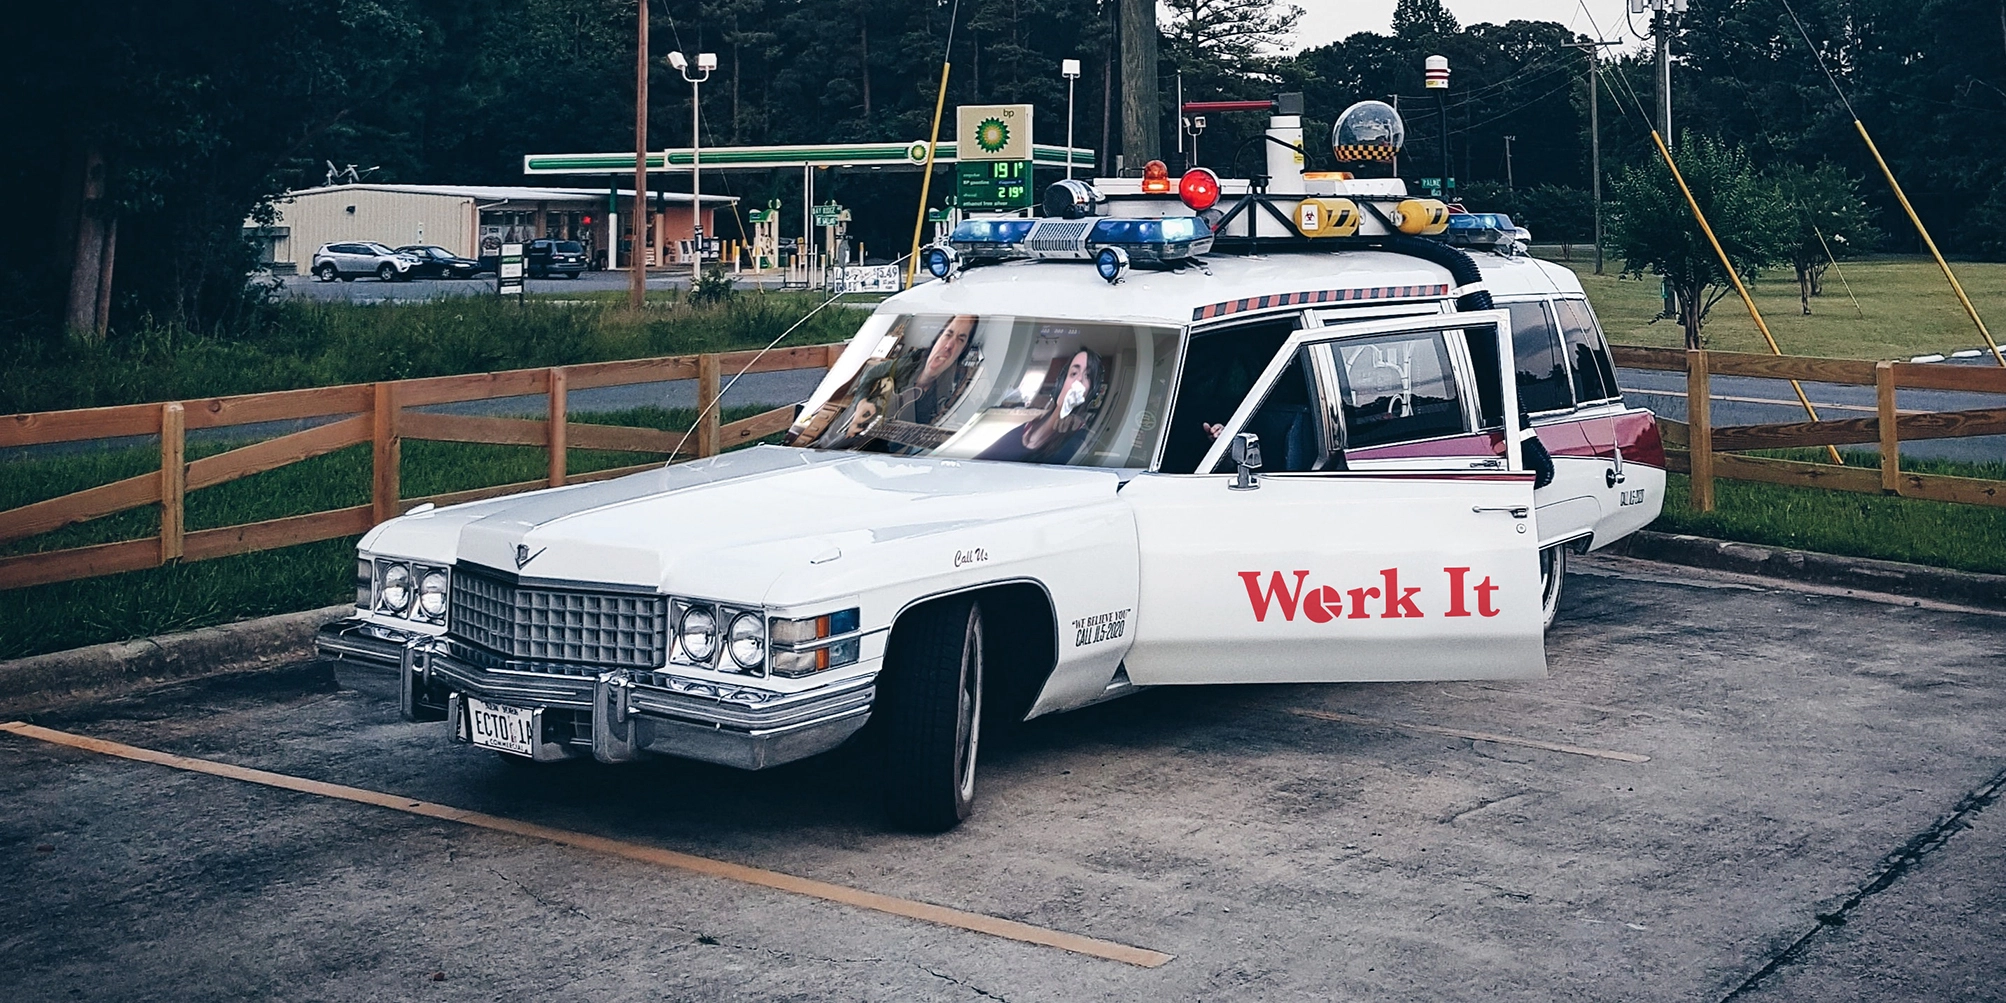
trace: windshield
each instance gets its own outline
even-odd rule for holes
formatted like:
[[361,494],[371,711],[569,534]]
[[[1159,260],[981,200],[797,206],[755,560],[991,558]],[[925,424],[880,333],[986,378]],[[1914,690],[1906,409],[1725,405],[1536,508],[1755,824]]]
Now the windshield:
[[824,401],[812,401],[788,436],[789,443],[810,448],[1140,469],[1154,458],[1180,339],[1176,328],[1007,316],[879,315],[858,338],[875,341],[866,352],[846,352],[823,387],[837,387]]
[[387,246],[379,243],[370,242],[362,245],[376,254],[383,255],[391,255],[397,253]]

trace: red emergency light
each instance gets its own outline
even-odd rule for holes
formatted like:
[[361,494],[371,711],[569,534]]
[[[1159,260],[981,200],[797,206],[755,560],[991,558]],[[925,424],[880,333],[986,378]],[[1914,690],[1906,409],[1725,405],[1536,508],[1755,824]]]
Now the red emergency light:
[[1150,160],[1145,166],[1140,189],[1146,193],[1169,193],[1172,189],[1167,166],[1162,160]]
[[1216,175],[1207,168],[1191,168],[1182,177],[1179,184],[1179,194],[1182,201],[1194,211],[1202,211],[1216,204],[1220,196],[1220,182]]

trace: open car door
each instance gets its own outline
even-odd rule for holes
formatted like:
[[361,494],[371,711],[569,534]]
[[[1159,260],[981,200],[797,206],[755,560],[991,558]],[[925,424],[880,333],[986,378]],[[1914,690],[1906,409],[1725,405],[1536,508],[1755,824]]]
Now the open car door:
[[[1130,480],[1121,493],[1136,514],[1141,580],[1127,676],[1137,685],[1535,678],[1545,676],[1536,534],[1532,527],[1533,478],[1511,448],[1498,457],[1444,456],[1436,469],[1349,470],[1343,460],[1348,441],[1383,441],[1391,435],[1475,436],[1487,420],[1503,422],[1504,442],[1517,442],[1519,425],[1514,381],[1501,371],[1476,371],[1471,359],[1512,359],[1508,314],[1490,311],[1306,328],[1289,337],[1193,474],[1145,474]],[[1239,489],[1228,446],[1240,431],[1255,431],[1266,463],[1250,488]]]

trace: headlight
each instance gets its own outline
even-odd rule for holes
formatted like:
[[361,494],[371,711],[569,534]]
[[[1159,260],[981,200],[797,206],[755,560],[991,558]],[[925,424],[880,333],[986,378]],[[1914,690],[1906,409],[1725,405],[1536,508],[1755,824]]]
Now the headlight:
[[421,579],[418,597],[418,610],[422,615],[436,620],[444,616],[448,603],[448,581],[446,572],[436,570],[426,573]]
[[708,664],[716,653],[718,644],[716,616],[709,606],[691,606],[684,611],[679,626],[678,635],[684,654],[695,662]]
[[763,662],[765,650],[764,625],[760,616],[752,613],[742,613],[733,619],[730,629],[729,652],[734,662],[743,669],[752,670],[759,668]]
[[411,600],[411,573],[408,565],[394,564],[384,568],[380,593],[381,607],[401,613],[407,608]]

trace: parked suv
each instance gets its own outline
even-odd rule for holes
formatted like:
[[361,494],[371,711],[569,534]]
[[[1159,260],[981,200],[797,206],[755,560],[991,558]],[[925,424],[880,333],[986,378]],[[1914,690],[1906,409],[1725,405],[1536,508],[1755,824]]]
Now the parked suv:
[[418,259],[419,263],[412,273],[413,277],[468,278],[481,271],[481,263],[477,260],[458,256],[444,248],[434,245],[406,245],[396,249],[399,254],[409,255]]
[[361,275],[374,275],[383,281],[409,280],[421,263],[418,257],[400,252],[378,242],[344,242],[323,245],[313,256],[311,271],[319,280],[331,282],[338,278],[348,282]]
[[562,274],[566,277],[574,279],[588,267],[585,249],[581,243],[568,240],[538,239],[529,242],[525,249],[526,266],[529,276],[535,278],[546,278],[554,274]]

